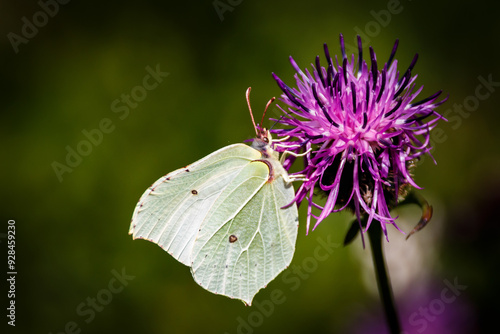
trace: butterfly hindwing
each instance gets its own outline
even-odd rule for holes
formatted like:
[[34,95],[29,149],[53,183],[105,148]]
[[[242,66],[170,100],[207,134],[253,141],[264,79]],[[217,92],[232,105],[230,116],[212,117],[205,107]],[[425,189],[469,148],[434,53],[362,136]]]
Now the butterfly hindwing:
[[[283,209],[282,208],[293,200],[294,194],[293,187],[285,182],[284,177],[280,175],[275,179],[264,183],[247,202],[241,203],[240,207],[233,211],[232,215],[224,216],[219,210],[215,210],[202,227],[194,246],[192,270],[195,280],[202,286],[212,292],[243,300],[246,304],[250,304],[255,294],[265,286],[290,264],[294,252],[298,223],[298,214],[295,204]],[[262,168],[262,175],[269,174],[269,168],[264,162],[256,161],[250,166],[253,172]],[[241,175],[242,179],[236,179],[232,182],[244,184],[247,180],[247,176]]]

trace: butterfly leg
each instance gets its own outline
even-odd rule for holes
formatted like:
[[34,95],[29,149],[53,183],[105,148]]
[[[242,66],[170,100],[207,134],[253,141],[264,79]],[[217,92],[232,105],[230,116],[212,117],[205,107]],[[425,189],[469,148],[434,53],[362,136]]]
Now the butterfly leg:
[[308,181],[306,175],[302,174],[295,174],[293,175],[288,175],[289,182],[300,181]]
[[280,161],[281,164],[283,164],[286,156],[287,154],[291,155],[295,157],[300,157],[305,155],[311,152],[312,150],[312,148],[309,148],[308,150],[303,153],[295,153],[291,151],[284,151],[281,156]]
[[291,137],[289,136],[285,136],[285,137],[278,139],[274,139],[272,140],[273,144],[275,142],[282,142],[287,140]]

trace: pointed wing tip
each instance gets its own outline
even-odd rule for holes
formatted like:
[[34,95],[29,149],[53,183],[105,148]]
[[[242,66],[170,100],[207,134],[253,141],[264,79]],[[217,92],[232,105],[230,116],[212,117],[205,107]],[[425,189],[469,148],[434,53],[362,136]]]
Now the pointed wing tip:
[[136,225],[132,223],[130,227],[129,228],[128,234],[131,235],[133,235],[136,227]]
[[140,236],[139,236],[134,232],[136,231],[129,231],[129,235],[133,236],[132,237],[132,240],[145,239],[144,237]]
[[132,236],[132,240],[144,239],[143,237],[136,235],[135,231],[129,231],[129,235]]
[[252,305],[253,298],[255,297],[255,293],[254,295],[249,298],[251,299],[247,299],[240,297],[232,296],[234,297],[228,296],[228,297],[232,299],[237,299],[241,301],[245,306],[246,307],[251,307]]
[[136,233],[132,232],[133,233],[129,233],[129,235],[132,235],[132,239],[135,240],[145,240],[153,243],[159,246],[164,250],[167,251],[163,246],[159,244],[157,240],[149,238],[143,235],[137,235]]
[[207,286],[206,286],[201,282],[197,281],[193,273],[193,268],[191,265],[191,271],[193,275],[193,277],[196,283],[201,287],[211,293],[216,294],[214,295],[224,296],[233,300],[240,300],[246,307],[252,306],[252,302],[255,296],[258,292],[258,291],[254,293],[251,297],[247,298],[229,293],[226,293],[222,291],[216,289],[212,289]]
[[134,239],[138,238],[136,236],[138,229],[137,230],[138,224],[134,218],[132,218],[129,229],[128,234],[133,236],[133,240]]

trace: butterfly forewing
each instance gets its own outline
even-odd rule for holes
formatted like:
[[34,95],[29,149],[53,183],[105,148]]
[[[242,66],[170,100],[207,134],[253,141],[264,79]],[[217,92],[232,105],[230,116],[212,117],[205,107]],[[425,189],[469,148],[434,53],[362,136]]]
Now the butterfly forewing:
[[243,144],[236,144],[225,147],[186,167],[170,173],[156,181],[142,196],[138,203],[134,212],[129,233],[135,238],[143,238],[156,243],[169,252],[175,258],[186,265],[191,265],[191,254],[196,236],[206,217],[212,209],[213,205],[231,182],[251,161],[259,158],[261,153]]

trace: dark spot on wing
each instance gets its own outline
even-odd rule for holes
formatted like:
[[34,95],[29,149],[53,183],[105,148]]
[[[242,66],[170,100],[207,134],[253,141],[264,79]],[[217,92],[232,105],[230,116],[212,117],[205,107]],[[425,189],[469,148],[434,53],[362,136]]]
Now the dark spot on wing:
[[187,172],[190,172],[190,170],[188,169],[184,170]]
[[236,242],[238,239],[235,235],[230,235],[229,238],[229,242],[232,243]]
[[169,177],[167,178],[166,179],[166,180],[170,180],[172,178]]
[[198,193],[198,191],[194,189],[190,192],[194,195],[197,195]]

